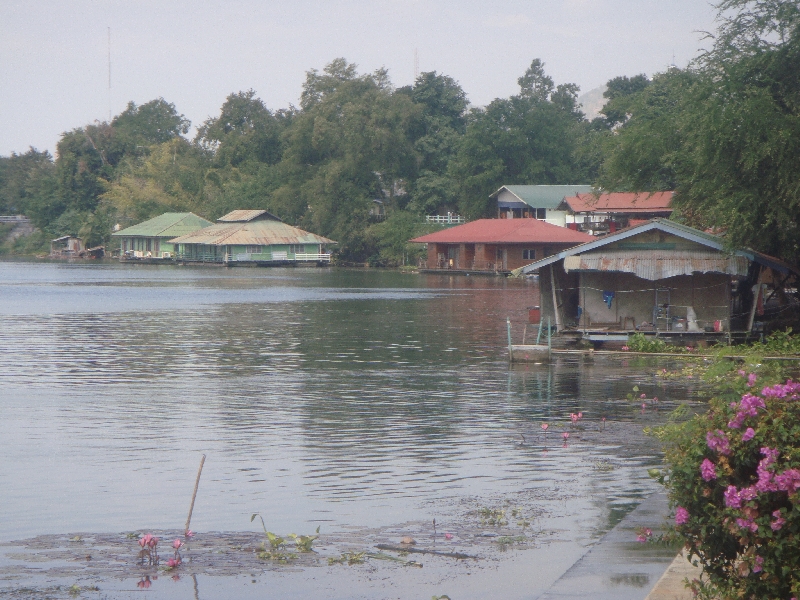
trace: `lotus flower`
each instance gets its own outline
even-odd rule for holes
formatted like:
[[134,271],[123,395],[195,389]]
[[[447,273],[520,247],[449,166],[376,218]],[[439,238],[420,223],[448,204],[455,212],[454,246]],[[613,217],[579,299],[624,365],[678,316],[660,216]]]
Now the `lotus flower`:
[[451,540],[453,537],[454,536],[450,533],[445,533],[445,539],[447,540]]
[[176,550],[178,550],[184,544],[179,540],[181,539],[175,539],[172,544],[172,547]]
[[542,423],[540,428],[546,432],[549,426],[547,423]]

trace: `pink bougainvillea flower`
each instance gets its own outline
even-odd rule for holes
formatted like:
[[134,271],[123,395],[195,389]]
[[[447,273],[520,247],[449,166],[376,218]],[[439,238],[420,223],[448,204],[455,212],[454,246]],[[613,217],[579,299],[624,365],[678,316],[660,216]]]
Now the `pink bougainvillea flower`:
[[690,516],[688,510],[680,506],[676,507],[675,519],[675,524],[680,525],[686,524],[689,520]]
[[757,377],[755,373],[750,373],[748,376],[747,386],[749,387],[753,387],[754,386],[757,379]]
[[745,377],[747,375],[745,371],[740,369],[740,370],[737,371],[740,376]]
[[730,455],[730,448],[729,441],[724,432],[718,429],[713,431],[708,431],[706,435],[707,446],[712,450],[714,450],[721,454],[726,455]]
[[780,509],[778,509],[771,514],[776,519],[769,525],[773,531],[777,531],[781,529],[786,522],[786,520],[782,517],[782,513]]
[[756,556],[754,565],[752,569],[753,573],[758,573],[762,571],[763,559],[762,557],[758,556]]
[[753,428],[747,428],[743,435],[742,436],[742,442],[746,442],[750,440],[755,436],[755,432]]
[[701,475],[704,481],[708,482],[717,477],[716,473],[715,464],[707,458],[703,460],[700,466]]

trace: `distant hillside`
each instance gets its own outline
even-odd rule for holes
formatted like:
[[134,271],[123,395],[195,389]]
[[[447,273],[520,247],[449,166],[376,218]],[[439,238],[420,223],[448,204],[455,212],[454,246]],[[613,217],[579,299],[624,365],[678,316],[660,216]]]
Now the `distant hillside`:
[[593,89],[578,97],[578,102],[582,107],[581,109],[588,120],[592,120],[600,115],[600,111],[605,103],[606,99],[602,96],[608,87],[604,84],[603,86]]

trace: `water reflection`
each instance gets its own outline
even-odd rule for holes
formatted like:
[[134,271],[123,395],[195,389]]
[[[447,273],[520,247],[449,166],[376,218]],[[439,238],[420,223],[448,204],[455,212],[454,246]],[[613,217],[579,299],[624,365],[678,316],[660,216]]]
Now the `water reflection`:
[[[508,367],[504,359],[505,317],[511,316],[518,332],[539,292],[531,283],[485,278],[410,276],[370,271],[222,270],[0,264],[4,278],[0,293],[12,299],[0,309],[0,448],[7,459],[0,466],[0,479],[11,483],[0,492],[0,539],[44,533],[169,528],[184,521],[200,453],[208,455],[191,525],[200,531],[250,529],[249,514],[260,511],[277,531],[310,531],[316,526],[382,525],[433,517],[442,522],[464,501],[495,502],[516,494],[567,487],[576,496],[574,518],[560,525],[586,538],[601,533],[654,488],[643,468],[657,461],[652,440],[629,438],[627,431],[655,422],[688,393],[679,382],[659,390],[662,412],[642,414],[622,400],[633,384],[658,388],[654,365],[632,368],[622,361],[562,358],[551,364]],[[585,429],[574,431],[566,448],[558,437],[571,411],[585,413]],[[598,434],[601,417],[614,424],[603,437]],[[550,434],[542,435],[540,423],[552,423]]]

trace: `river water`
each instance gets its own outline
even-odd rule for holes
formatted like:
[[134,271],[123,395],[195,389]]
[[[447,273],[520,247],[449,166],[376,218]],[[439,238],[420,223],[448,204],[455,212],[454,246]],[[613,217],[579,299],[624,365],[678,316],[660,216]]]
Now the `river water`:
[[[645,472],[660,461],[653,439],[629,434],[662,421],[668,409],[692,395],[686,383],[665,383],[654,375],[663,365],[629,360],[562,358],[551,364],[508,365],[505,350],[507,316],[512,318],[515,343],[520,341],[529,305],[538,304],[537,282],[485,277],[404,274],[374,270],[228,269],[98,263],[0,262],[0,542],[56,533],[180,530],[186,519],[200,456],[207,455],[190,527],[199,533],[259,531],[250,514],[259,512],[274,532],[339,532],[437,520],[441,530],[458,530],[460,516],[483,507],[524,502],[533,515],[535,498],[569,493],[539,516],[538,526],[556,532],[540,587],[555,579],[580,553],[658,487]],[[661,402],[643,407],[624,398],[636,384]],[[450,590],[487,589],[500,571],[483,572],[471,588],[452,581]],[[569,414],[581,411],[581,427],[571,429]],[[518,566],[537,550],[515,552]],[[531,597],[521,586],[507,597]],[[431,597],[423,583],[413,593]],[[368,597],[382,596],[365,583]],[[293,581],[286,589],[309,591]],[[561,433],[573,432],[565,445]]]

